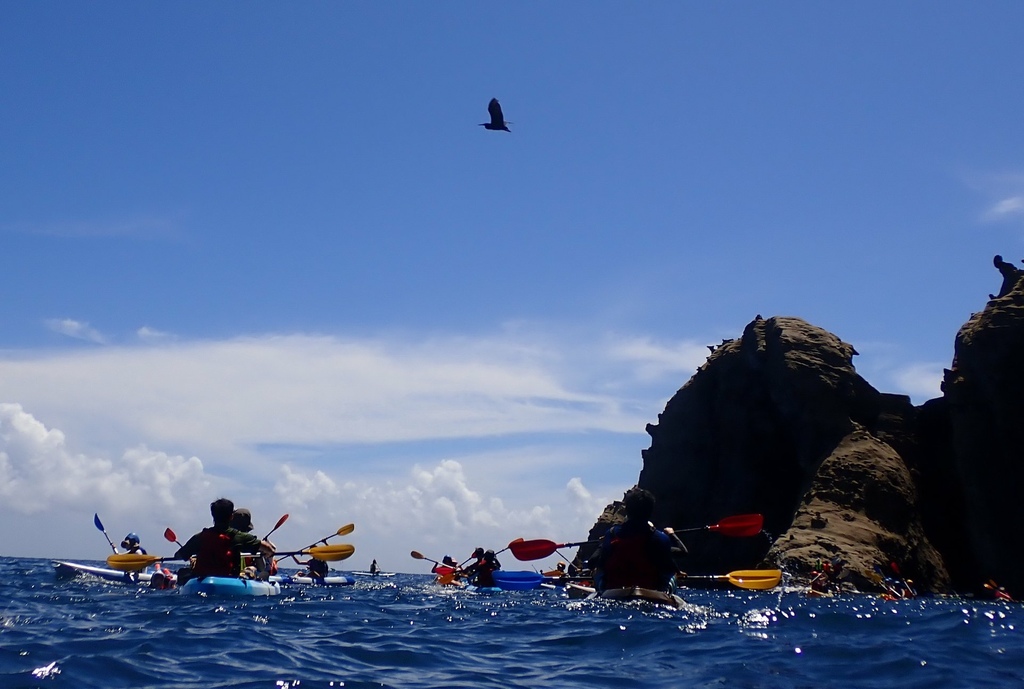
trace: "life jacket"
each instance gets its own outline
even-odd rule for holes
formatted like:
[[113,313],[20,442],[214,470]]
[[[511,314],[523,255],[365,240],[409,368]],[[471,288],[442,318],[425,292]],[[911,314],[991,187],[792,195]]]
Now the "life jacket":
[[474,585],[482,588],[495,586],[495,582],[493,576],[493,572],[500,568],[500,564],[495,560],[491,562],[484,560],[480,564],[476,570],[473,580]]
[[201,533],[201,541],[193,571],[195,577],[215,576],[228,577],[238,577],[241,571],[241,555],[234,543],[233,535],[207,527]]
[[652,551],[655,546],[655,532],[649,529],[642,529],[623,533],[621,527],[617,526],[610,530],[610,539],[602,566],[603,570],[602,589],[638,587],[659,590],[665,586],[665,576],[658,568]]

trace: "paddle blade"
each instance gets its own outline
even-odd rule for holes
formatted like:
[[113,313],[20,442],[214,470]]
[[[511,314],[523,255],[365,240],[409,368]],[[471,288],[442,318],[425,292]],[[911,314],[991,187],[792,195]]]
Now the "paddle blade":
[[419,552],[414,550],[410,552],[411,557],[415,559],[420,560],[427,559]]
[[165,539],[170,542],[177,542],[176,534],[172,529],[168,527],[163,534]]
[[725,518],[716,524],[707,527],[708,530],[715,531],[725,536],[734,537],[749,537],[757,535],[761,532],[763,525],[763,516],[760,514],[745,514],[743,515],[737,515]]
[[527,561],[541,559],[549,556],[556,551],[559,545],[550,540],[540,539],[534,539],[532,540],[519,540],[511,542],[508,546],[515,558],[522,561]]
[[351,523],[339,528],[335,535],[342,536],[350,534],[354,531],[355,527],[354,523]]
[[355,551],[355,547],[350,544],[333,545],[318,546],[310,548],[302,552],[311,556],[324,561],[340,561],[351,557]]
[[98,513],[94,513],[94,524],[98,530],[105,533],[104,527],[98,516]]
[[726,579],[732,584],[741,588],[753,590],[765,590],[773,588],[780,583],[782,576],[782,570],[738,570],[725,575]]
[[161,561],[162,557],[149,555],[125,553],[123,554],[115,554],[107,557],[106,562],[110,568],[126,572],[139,571],[150,565]]

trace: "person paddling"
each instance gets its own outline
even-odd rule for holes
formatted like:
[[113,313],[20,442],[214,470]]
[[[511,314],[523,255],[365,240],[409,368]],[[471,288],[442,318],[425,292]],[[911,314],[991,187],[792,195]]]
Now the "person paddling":
[[637,587],[669,592],[674,588],[674,578],[677,568],[673,560],[673,550],[685,553],[685,547],[670,529],[658,530],[650,523],[656,501],[651,491],[635,487],[626,492],[623,499],[626,515],[624,522],[610,528],[602,539],[597,553],[590,563],[595,570],[595,586],[599,592],[611,589]]
[[[244,557],[243,574],[249,578],[257,578],[266,579],[269,575],[277,574],[277,565],[276,560],[253,551],[246,551]],[[233,511],[230,523],[230,527],[246,533],[251,533],[254,528],[252,521],[251,511],[246,508],[238,508]]]
[[183,583],[183,577],[205,577],[209,576],[230,577],[239,577],[241,570],[242,552],[258,552],[267,557],[272,556],[276,550],[270,541],[262,541],[256,536],[230,527],[234,506],[233,502],[225,498],[219,498],[210,504],[210,510],[213,521],[213,525],[192,536],[174,555],[174,559],[188,560],[194,556],[194,564],[190,570],[179,571],[179,583]]
[[298,574],[298,576],[307,576],[321,581],[327,577],[329,572],[329,566],[327,562],[311,556],[310,560],[301,561],[293,554],[292,559],[298,564],[306,569]]
[[481,588],[493,587],[496,585],[493,576],[493,572],[500,569],[501,566],[493,550],[486,550],[480,559],[465,570],[471,584]]

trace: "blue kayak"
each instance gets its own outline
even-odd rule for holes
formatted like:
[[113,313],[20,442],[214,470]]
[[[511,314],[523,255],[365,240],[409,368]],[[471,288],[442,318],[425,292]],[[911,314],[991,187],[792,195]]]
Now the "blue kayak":
[[229,577],[208,576],[191,578],[179,588],[183,593],[222,596],[268,596],[279,595],[281,591],[280,583],[275,582]]
[[530,590],[539,588],[545,579],[542,573],[531,571],[515,571],[495,570],[492,574],[496,587],[502,590]]

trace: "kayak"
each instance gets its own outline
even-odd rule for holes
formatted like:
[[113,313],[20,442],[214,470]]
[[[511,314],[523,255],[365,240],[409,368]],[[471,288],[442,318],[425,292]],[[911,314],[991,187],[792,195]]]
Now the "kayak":
[[645,602],[677,608],[683,607],[684,602],[680,597],[668,592],[638,587],[632,587],[606,590],[599,593],[593,588],[574,584],[567,584],[566,589],[570,598],[582,598],[590,600],[600,599],[605,600],[613,600],[631,602]]
[[313,585],[330,586],[351,585],[355,583],[355,578],[343,575],[329,576],[322,578],[316,578],[304,576],[280,575],[272,575],[268,580],[273,583],[278,583],[282,585]]
[[395,576],[395,572],[379,572],[359,571],[355,571],[350,573],[357,576],[380,577],[391,577]]
[[84,575],[89,575],[109,581],[127,584],[150,584],[153,576],[151,572],[126,572],[119,570],[100,567],[65,561],[53,561],[56,577],[64,579]]
[[495,570],[492,574],[496,587],[501,590],[530,590],[540,588],[541,584],[545,579],[542,573],[531,571],[515,571]]
[[180,589],[184,594],[197,594],[221,596],[272,596],[281,594],[281,587],[278,582],[247,579],[235,577],[223,577],[210,576],[190,578]]

